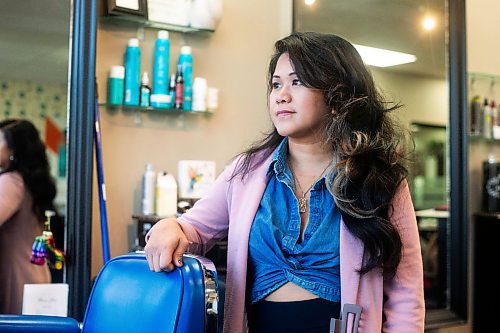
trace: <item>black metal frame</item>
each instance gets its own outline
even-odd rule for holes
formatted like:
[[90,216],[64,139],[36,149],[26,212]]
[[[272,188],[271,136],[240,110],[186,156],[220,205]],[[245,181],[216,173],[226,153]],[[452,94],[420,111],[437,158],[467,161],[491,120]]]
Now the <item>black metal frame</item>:
[[449,237],[448,252],[449,269],[447,279],[449,290],[449,309],[429,311],[426,322],[426,327],[430,329],[457,324],[465,323],[468,318],[468,224],[468,180],[467,97],[466,48],[466,35],[465,0],[460,0],[448,1],[449,15],[449,79],[450,101],[449,119],[450,197]]
[[68,133],[68,153],[67,176],[68,181],[67,200],[67,243],[66,247],[68,262],[66,280],[69,285],[69,316],[82,321],[91,287],[90,279],[91,261],[92,212],[93,135],[94,113],[94,89],[96,52],[96,0],[73,0],[72,17],[69,102]]
[[147,19],[148,15],[147,6],[147,1],[145,0],[137,0],[139,5],[139,9],[137,10],[125,7],[118,6],[116,3],[116,0],[108,0],[107,3],[107,11],[109,15],[119,15],[132,16],[141,17]]

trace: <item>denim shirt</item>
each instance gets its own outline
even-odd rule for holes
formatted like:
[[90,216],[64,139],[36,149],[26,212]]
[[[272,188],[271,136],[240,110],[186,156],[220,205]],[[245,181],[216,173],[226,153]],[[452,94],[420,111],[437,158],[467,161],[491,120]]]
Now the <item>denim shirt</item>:
[[286,137],[280,144],[273,157],[268,172],[270,178],[251,227],[249,242],[249,267],[250,301],[252,305],[264,298],[286,283],[291,282],[324,299],[336,302],[340,302],[340,211],[336,206],[332,196],[326,187],[325,180],[332,177],[324,177],[318,180],[310,191],[309,206],[309,219],[301,243],[299,239],[301,222],[298,206],[298,201],[294,194],[293,187],[293,177],[287,163],[288,147],[288,141]]

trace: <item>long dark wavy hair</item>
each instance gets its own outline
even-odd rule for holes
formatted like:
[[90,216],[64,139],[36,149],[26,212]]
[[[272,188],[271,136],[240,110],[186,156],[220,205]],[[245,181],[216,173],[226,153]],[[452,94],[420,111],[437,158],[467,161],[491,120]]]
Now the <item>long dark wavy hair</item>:
[[[391,203],[399,185],[407,177],[406,160],[407,154],[404,148],[404,132],[388,113],[400,107],[400,105],[386,102],[376,88],[372,77],[355,48],[347,41],[336,35],[311,32],[297,33],[275,42],[275,52],[270,61],[268,72],[268,94],[272,88],[272,77],[281,54],[287,53],[297,76],[306,87],[323,91],[326,104],[332,109],[331,113],[325,117],[324,124],[325,144],[331,148],[338,159],[334,168],[334,181],[330,190],[341,213],[347,229],[364,243],[368,256],[360,270],[361,275],[377,267],[382,267],[389,278],[394,276],[401,259],[402,245],[401,238],[396,228],[389,220],[392,209]],[[263,163],[283,139],[274,126],[272,130],[242,154],[240,162],[236,168],[233,177],[239,175],[243,177]]]
[[55,211],[53,202],[56,195],[56,186],[54,181],[50,174],[50,169],[46,153],[45,146],[41,139],[38,131],[32,123],[26,120],[12,119],[0,121],[0,130],[4,135],[8,147],[12,153],[12,158],[8,167],[1,173],[18,171],[20,173],[27,188],[33,198],[32,210],[42,224],[44,220],[45,209]]

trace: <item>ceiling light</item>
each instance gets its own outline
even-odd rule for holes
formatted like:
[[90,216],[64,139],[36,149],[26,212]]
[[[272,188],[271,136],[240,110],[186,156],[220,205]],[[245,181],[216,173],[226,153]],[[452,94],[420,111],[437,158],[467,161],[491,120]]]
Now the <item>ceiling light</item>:
[[426,16],[422,22],[422,26],[423,24],[424,29],[429,31],[434,29],[436,26],[436,21],[433,17],[427,16],[427,18]]
[[311,6],[313,3],[314,5],[315,0],[304,0],[304,1],[306,5]]
[[359,53],[365,64],[378,67],[387,67],[410,63],[414,62],[418,59],[415,55],[377,48],[360,45],[353,44]]

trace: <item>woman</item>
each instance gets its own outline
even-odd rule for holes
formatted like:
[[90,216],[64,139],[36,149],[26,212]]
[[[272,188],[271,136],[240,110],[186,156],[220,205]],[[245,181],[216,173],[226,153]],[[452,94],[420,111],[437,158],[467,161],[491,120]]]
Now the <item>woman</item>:
[[352,303],[363,307],[358,332],[423,332],[424,320],[423,273],[418,233],[414,211],[405,177],[404,152],[399,145],[398,131],[388,114],[398,106],[389,107],[377,92],[373,80],[353,46],[338,36],[316,33],[295,33],[275,43],[275,52],[269,65],[269,112],[274,126],[269,135],[241,155],[220,175],[209,194],[178,219],[163,219],[151,229],[145,251],[152,271],[170,270],[182,264],[182,255],[190,243],[199,243],[210,247],[215,240],[228,235],[228,254],[224,324],[224,332],[244,332],[247,324],[252,332],[328,332],[330,318],[338,318],[341,305]]
[[51,278],[49,269],[47,265],[35,265],[30,262],[31,251],[35,237],[42,234],[45,210],[54,210],[53,201],[56,194],[56,187],[50,175],[50,171],[44,145],[37,130],[32,123],[26,120],[11,120],[0,121],[0,290],[0,313],[18,314],[22,312],[23,285],[29,283],[51,283]]

